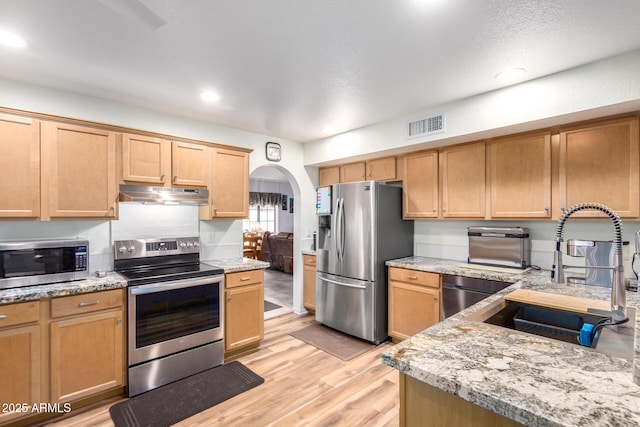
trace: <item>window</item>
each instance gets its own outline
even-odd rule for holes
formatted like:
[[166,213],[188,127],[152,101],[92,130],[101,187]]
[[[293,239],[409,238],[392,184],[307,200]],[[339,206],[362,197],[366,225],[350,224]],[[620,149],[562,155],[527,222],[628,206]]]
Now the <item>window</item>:
[[255,228],[259,225],[261,231],[269,231],[275,234],[276,230],[275,228],[276,220],[276,208],[272,206],[251,205],[249,211],[249,220],[243,220],[243,231],[256,231]]

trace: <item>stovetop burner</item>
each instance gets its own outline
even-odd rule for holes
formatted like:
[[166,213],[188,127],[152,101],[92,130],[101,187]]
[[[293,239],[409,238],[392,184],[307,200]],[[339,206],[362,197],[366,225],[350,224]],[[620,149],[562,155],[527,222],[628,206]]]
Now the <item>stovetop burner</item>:
[[137,285],[158,282],[172,281],[225,274],[223,269],[199,262],[199,237],[193,237],[182,238],[144,239],[114,241],[114,248],[115,258],[114,263],[115,271],[122,275],[128,281],[129,285]]

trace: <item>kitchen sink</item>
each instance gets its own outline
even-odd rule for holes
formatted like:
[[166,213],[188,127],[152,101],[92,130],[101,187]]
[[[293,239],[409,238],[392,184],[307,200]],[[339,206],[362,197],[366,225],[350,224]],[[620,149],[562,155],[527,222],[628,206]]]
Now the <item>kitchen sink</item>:
[[[604,322],[607,317],[598,313],[585,313],[559,309],[524,302],[508,301],[500,299],[481,310],[468,316],[467,320],[478,321],[527,334],[531,334],[580,346],[579,337],[583,323],[597,324],[600,320]],[[627,314],[630,320],[625,324],[617,326],[606,326],[598,330],[595,335],[590,347],[594,351],[632,361],[634,354],[635,318],[635,308],[628,308]]]

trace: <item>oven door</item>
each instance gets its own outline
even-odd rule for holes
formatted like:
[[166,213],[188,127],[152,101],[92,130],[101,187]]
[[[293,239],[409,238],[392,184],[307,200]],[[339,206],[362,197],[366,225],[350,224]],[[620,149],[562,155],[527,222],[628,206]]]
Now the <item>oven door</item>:
[[223,339],[223,299],[224,275],[202,278],[178,280],[128,287],[128,352],[130,366]]

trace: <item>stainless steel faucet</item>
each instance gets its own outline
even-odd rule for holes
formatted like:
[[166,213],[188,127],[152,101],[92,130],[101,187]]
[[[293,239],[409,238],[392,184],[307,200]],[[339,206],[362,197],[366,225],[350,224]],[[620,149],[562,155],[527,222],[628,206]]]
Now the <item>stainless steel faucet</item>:
[[555,240],[556,246],[551,276],[555,283],[565,283],[564,269],[565,265],[562,264],[562,260],[561,243],[563,239],[564,226],[569,217],[578,211],[585,210],[597,210],[603,212],[612,220],[615,230],[615,238],[613,244],[613,250],[614,252],[612,270],[613,268],[613,280],[611,292],[611,312],[610,314],[614,321],[621,321],[626,319],[626,295],[623,280],[622,231],[623,227],[621,219],[615,212],[605,205],[594,203],[582,203],[570,207],[559,220]]

